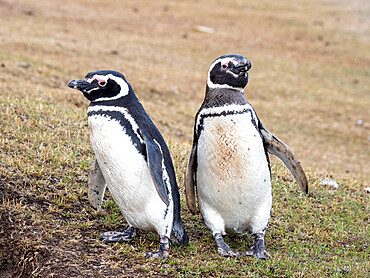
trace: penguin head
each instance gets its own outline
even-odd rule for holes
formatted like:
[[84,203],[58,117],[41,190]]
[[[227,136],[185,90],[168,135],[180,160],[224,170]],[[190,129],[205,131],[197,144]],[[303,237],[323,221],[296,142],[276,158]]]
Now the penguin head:
[[68,87],[80,90],[88,100],[94,102],[108,100],[113,100],[118,99],[127,95],[131,88],[130,84],[126,80],[123,74],[115,71],[107,70],[102,70],[98,71],[91,72],[86,75],[85,79],[73,80],[68,83]]
[[243,91],[248,82],[248,71],[251,67],[251,62],[243,56],[238,54],[232,54],[228,55],[225,55],[218,58],[214,61],[210,67],[208,74],[207,83],[208,87],[212,89],[221,88],[225,88],[234,89],[239,91]]

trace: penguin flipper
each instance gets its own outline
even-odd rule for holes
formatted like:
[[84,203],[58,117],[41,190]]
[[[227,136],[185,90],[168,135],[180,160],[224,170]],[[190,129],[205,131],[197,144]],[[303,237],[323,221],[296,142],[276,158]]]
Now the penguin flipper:
[[158,142],[142,134],[146,145],[147,161],[151,176],[152,176],[153,182],[158,193],[163,202],[168,206],[169,204],[168,190],[165,183],[163,176],[163,168],[164,162],[163,153],[161,148]]
[[193,214],[197,214],[198,210],[196,206],[196,186],[195,175],[197,146],[195,143],[191,151],[188,162],[185,175],[185,189],[187,205],[189,209]]
[[88,182],[88,199],[91,205],[94,209],[98,210],[101,208],[105,191],[106,187],[106,183],[101,171],[100,167],[96,159],[95,158],[92,164],[90,175]]
[[263,127],[260,130],[266,147],[268,152],[273,155],[279,158],[290,172],[293,176],[298,184],[301,188],[304,193],[308,194],[308,182],[307,178],[299,161],[291,149],[283,142]]

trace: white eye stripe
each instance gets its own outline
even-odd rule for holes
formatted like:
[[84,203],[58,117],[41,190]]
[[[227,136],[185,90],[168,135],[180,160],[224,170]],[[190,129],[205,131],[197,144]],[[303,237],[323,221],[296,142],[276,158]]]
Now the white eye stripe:
[[244,92],[244,88],[238,87],[234,87],[227,84],[217,84],[213,83],[210,79],[210,75],[208,75],[207,82],[208,87],[212,89],[229,89],[238,90],[236,91]]
[[221,62],[222,67],[224,65],[228,66],[227,65],[230,63],[228,62],[232,62],[235,66],[236,62],[234,58],[221,58],[223,59],[218,59],[213,62],[209,69],[209,74],[210,72],[214,67],[214,66],[220,62]]
[[107,81],[109,77],[107,77],[109,76],[99,75],[95,74],[97,75],[92,76],[94,77],[88,78],[85,80],[90,83],[94,81],[95,80],[97,80],[99,82],[107,82]]
[[[98,80],[98,82],[101,81],[107,83],[108,79],[110,79],[116,82],[120,87],[120,92],[116,95],[112,97],[102,97],[95,100],[94,101],[94,102],[108,100],[114,100],[122,97],[128,95],[129,91],[129,87],[128,85],[123,79],[112,74],[104,75],[99,75],[97,74],[92,77],[93,80]],[[106,85],[105,83],[104,87]]]
[[[91,78],[84,79],[89,83],[91,83],[95,80],[99,81],[98,82],[98,85],[101,87],[103,87],[107,85],[107,78],[106,80],[105,76],[95,75]],[[86,92],[88,93],[89,95],[92,91],[97,90],[100,88],[98,87],[92,89]],[[105,78],[100,78],[103,77]]]
[[[244,92],[244,87],[242,88],[238,87],[234,87],[227,84],[217,84],[213,83],[210,79],[210,74],[215,65],[221,62],[221,67],[224,65],[228,65],[229,62],[231,62],[235,65],[237,63],[234,58],[227,57],[227,58],[218,59],[213,62],[209,69],[207,79],[207,84],[209,88],[214,89],[233,89],[242,92]],[[227,71],[230,73],[236,77],[237,77],[237,75],[230,71]]]

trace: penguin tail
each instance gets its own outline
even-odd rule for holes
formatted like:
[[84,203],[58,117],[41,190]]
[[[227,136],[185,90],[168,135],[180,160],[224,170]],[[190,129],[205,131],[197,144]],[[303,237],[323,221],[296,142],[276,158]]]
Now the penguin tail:
[[172,231],[171,236],[171,243],[175,245],[182,245],[180,246],[188,245],[189,243],[189,238],[186,232],[185,228],[181,219],[180,220],[173,223]]

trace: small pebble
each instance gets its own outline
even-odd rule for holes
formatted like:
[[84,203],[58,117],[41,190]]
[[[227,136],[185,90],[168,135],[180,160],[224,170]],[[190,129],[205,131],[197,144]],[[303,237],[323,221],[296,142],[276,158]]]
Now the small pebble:
[[194,26],[193,29],[193,31],[203,33],[212,34],[214,33],[214,29],[209,27],[203,26]]
[[23,68],[25,68],[26,69],[31,67],[31,64],[27,63],[20,63],[19,62],[18,67]]
[[334,181],[328,178],[326,178],[319,183],[321,185],[325,185],[332,186],[334,188],[338,188],[339,186],[336,181]]
[[356,125],[359,126],[363,125],[363,121],[360,119],[356,121]]

